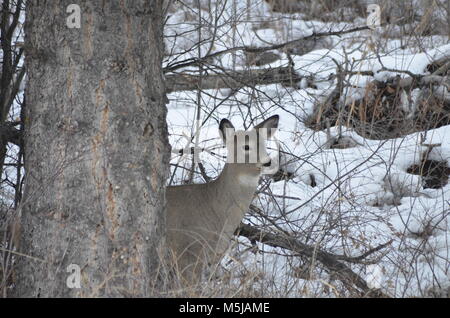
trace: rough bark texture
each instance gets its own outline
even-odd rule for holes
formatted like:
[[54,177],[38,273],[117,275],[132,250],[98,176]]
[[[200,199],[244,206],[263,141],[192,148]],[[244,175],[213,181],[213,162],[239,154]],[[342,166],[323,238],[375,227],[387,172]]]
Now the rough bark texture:
[[[60,0],[27,1],[26,46],[26,62],[28,74],[26,128],[26,184],[22,212],[22,237],[20,251],[34,258],[19,257],[16,269],[15,296],[28,297],[115,297],[128,296],[143,297],[153,295],[156,270],[159,264],[158,250],[165,247],[164,184],[167,177],[169,146],[167,137],[165,97],[161,65],[163,51],[161,1],[140,0],[88,1]],[[66,28],[66,7],[72,3],[78,3],[81,8],[81,29]],[[81,267],[81,289],[69,289],[65,283],[70,274],[66,269],[72,263]]]

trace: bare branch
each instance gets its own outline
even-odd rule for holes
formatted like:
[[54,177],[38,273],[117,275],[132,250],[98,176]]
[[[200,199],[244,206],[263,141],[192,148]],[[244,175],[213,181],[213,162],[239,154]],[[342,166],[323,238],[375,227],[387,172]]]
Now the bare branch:
[[247,238],[252,241],[258,241],[273,247],[278,247],[290,250],[303,256],[310,258],[314,257],[326,267],[328,271],[335,273],[340,280],[350,289],[354,289],[354,285],[362,291],[364,296],[375,297],[390,297],[378,290],[374,291],[368,286],[366,281],[357,274],[350,268],[338,260],[338,258],[334,255],[319,249],[317,247],[304,244],[293,238],[281,233],[276,234],[261,230],[253,226],[242,223],[236,232],[236,233]]
[[241,46],[227,49],[207,55],[201,58],[193,58],[178,62],[174,64],[167,66],[163,69],[164,73],[172,72],[178,69],[191,66],[205,63],[209,60],[218,56],[228,53],[239,51],[243,51],[251,53],[261,53],[266,51],[283,49],[297,45],[304,41],[321,37],[332,36],[339,36],[350,33],[366,30],[370,28],[367,26],[360,27],[344,30],[312,33],[312,34],[293,40],[282,43],[264,47],[257,47]]

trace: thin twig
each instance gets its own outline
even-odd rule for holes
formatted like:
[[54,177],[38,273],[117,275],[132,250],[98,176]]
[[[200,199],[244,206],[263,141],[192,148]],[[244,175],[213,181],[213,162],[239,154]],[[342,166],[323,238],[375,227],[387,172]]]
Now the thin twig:
[[365,296],[390,297],[379,290],[375,291],[368,286],[366,281],[353,271],[351,268],[339,261],[335,255],[329,253],[319,249],[315,246],[310,246],[303,243],[294,238],[281,233],[277,234],[262,230],[247,224],[241,223],[240,227],[237,229],[236,233],[241,236],[247,237],[251,241],[258,241],[273,247],[278,247],[290,250],[308,258],[312,258],[313,257],[323,264],[329,271],[335,273],[340,280],[350,289],[354,289],[353,285],[362,290]]

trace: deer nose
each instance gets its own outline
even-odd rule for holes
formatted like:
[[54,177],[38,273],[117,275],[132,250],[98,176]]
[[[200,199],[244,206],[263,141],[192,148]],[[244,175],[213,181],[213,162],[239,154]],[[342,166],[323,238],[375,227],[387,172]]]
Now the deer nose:
[[269,160],[269,161],[263,164],[262,166],[266,167],[270,167],[271,165],[271,160]]

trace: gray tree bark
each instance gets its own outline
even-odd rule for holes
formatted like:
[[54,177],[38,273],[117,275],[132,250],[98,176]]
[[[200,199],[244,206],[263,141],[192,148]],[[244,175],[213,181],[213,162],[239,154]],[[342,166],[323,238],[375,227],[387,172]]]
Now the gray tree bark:
[[[166,124],[165,89],[161,67],[163,52],[162,30],[163,26],[162,1],[141,0],[87,1],[61,0],[27,1],[25,39],[26,64],[28,73],[25,151],[26,184],[22,208],[22,233],[20,252],[26,256],[17,258],[14,296],[27,297],[143,297],[155,295],[160,283],[156,276],[160,265],[160,253],[165,248],[165,183],[168,173],[169,147]],[[81,8],[81,28],[68,28],[66,24],[68,4],[78,3]],[[76,264],[81,270],[81,288],[68,288],[76,286],[76,271],[67,272],[69,264]]]

